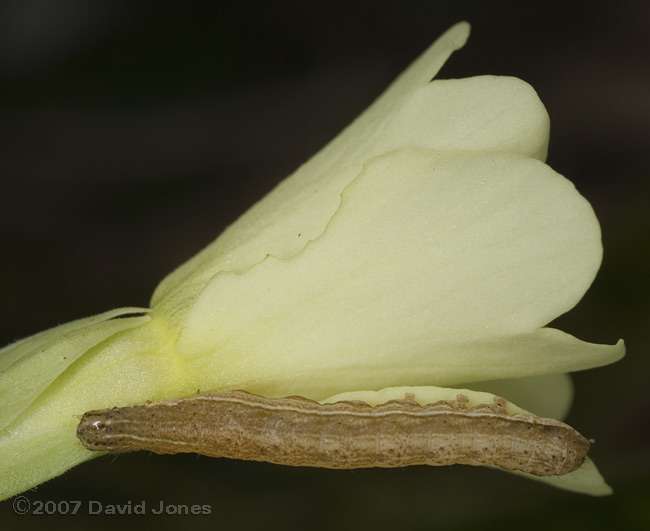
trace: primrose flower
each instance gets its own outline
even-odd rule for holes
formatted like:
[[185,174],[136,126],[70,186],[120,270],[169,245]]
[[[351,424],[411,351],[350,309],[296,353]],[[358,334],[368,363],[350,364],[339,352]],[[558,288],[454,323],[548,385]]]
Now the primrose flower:
[[[452,52],[465,44],[470,26],[463,22],[451,28],[405,71],[373,105],[328,145],[224,231],[216,241],[164,279],[154,292],[150,309],[123,308],[53,328],[0,350],[0,499],[21,492],[97,455],[81,446],[74,435],[79,416],[88,410],[236,388],[271,397],[301,395],[321,402],[355,398],[375,404],[412,392],[420,403],[453,398],[461,389],[472,404],[490,402],[494,392],[540,416],[563,417],[572,401],[568,372],[606,365],[624,356],[623,341],[614,346],[590,344],[544,325],[578,303],[597,273],[602,253],[598,222],[591,208],[570,182],[545,165],[549,126],[548,114],[532,88],[516,78],[488,76],[431,81]],[[589,459],[577,472],[544,480],[582,493],[607,494],[609,489]]]

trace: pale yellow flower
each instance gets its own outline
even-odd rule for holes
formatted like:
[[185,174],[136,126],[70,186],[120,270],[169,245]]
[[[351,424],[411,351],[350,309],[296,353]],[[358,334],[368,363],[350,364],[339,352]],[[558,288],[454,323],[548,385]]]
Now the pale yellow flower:
[[[470,27],[462,22],[445,33],[361,116],[326,147],[229,227],[217,240],[162,281],[154,293],[151,310],[125,308],[70,323],[15,343],[0,351],[0,495],[4,498],[44,481],[95,455],[79,445],[75,435],[77,416],[90,409],[237,388],[268,396],[296,394],[323,401],[355,397],[374,404],[412,392],[421,403],[454,398],[461,388],[472,404],[491,402],[490,390],[539,415],[562,418],[571,403],[569,372],[608,364],[623,357],[625,347],[589,344],[544,325],[578,303],[599,269],[602,252],[598,222],[589,204],[568,181],[545,165],[549,125],[546,110],[531,87],[516,78],[485,76],[456,80],[431,80],[452,52],[465,44]],[[589,459],[578,472],[547,480],[564,488],[595,494],[608,494],[609,489]]]

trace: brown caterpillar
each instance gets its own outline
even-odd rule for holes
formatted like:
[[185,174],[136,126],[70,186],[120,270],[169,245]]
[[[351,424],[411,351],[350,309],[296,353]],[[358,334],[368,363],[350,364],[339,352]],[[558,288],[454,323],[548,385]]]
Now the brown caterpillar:
[[374,407],[360,400],[323,404],[298,396],[276,399],[264,398],[241,390],[221,393],[200,394],[193,397],[86,412],[78,425],[77,436],[88,450],[119,452],[146,450],[159,454],[196,453],[208,456],[271,462],[285,465],[346,469],[372,467],[400,467],[412,465],[446,466],[454,464],[477,465],[496,465],[508,470],[518,470],[540,476],[563,475],[579,468],[586,458],[590,443],[572,427],[559,421],[526,414],[508,414],[503,398],[495,397],[494,403],[467,408],[467,398],[460,393],[454,401],[441,401],[422,406],[408,393],[403,400],[392,400]]

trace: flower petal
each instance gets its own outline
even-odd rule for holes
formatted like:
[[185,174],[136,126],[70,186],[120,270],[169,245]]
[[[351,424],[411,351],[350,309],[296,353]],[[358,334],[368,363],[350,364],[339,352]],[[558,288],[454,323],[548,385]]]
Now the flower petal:
[[459,24],[449,30],[402,74],[375,103],[328,145],[234,223],[214,242],[163,280],[154,293],[151,305],[165,313],[172,314],[176,325],[205,284],[220,271],[243,272],[269,255],[286,259],[300,252],[308,242],[319,236],[339,206],[341,190],[362,170],[364,161],[385,152],[407,147],[415,147],[436,150],[478,151],[498,150],[545,158],[548,141],[549,119],[545,109],[533,89],[521,80],[506,77],[486,76],[458,80],[430,81],[452,52],[463,45],[469,33],[468,24]]
[[[416,385],[458,386],[462,384],[492,392],[490,385],[484,385],[484,380],[515,379],[580,370],[613,363],[624,356],[623,341],[613,346],[588,343],[557,330],[545,328],[529,334],[478,339],[464,343],[427,342],[425,337],[395,345],[388,339],[383,346],[373,341],[371,350],[357,351],[346,349],[340,338],[335,338],[340,351],[320,349],[317,356],[310,356],[310,351],[291,350],[291,355],[265,351],[264,331],[249,351],[241,350],[237,356],[226,349],[216,355],[198,358],[187,365],[187,373],[200,389],[223,390],[241,387],[261,395],[278,397],[297,394],[316,400],[338,393],[363,389],[378,389],[391,386]],[[566,388],[548,387],[541,396],[528,395],[530,411],[559,419],[570,406]],[[523,391],[517,392],[511,388],[505,396],[515,399],[526,395]]]
[[[455,388],[432,386],[398,386],[384,388],[376,391],[372,390],[362,390],[343,392],[320,400],[321,403],[333,403],[341,401],[362,401],[374,406],[393,400],[404,399],[406,394],[412,394],[415,401],[422,405],[428,404],[443,400],[448,401],[455,401],[459,393],[468,397],[467,407],[471,408],[483,404],[492,404],[496,395],[491,393],[462,388]],[[530,413],[508,400],[505,406],[510,415]]]
[[382,131],[378,133],[367,155],[374,156],[401,148],[408,147],[436,150],[465,151],[504,151],[524,155],[544,161],[547,154],[550,125],[548,113],[532,87],[523,81],[513,77],[491,76],[478,76],[470,78],[449,80],[436,80],[413,91],[408,100],[404,102],[397,113]]
[[[202,380],[207,369],[230,388],[256,382],[308,381],[316,388],[338,370],[346,374],[343,389],[365,388],[402,383],[449,385],[472,381],[564,372],[608,363],[621,354],[616,348],[587,345],[557,331],[535,330],[575,305],[591,282],[600,264],[601,247],[598,223],[591,208],[570,183],[537,160],[507,153],[457,154],[404,150],[374,159],[344,191],[341,206],[323,234],[293,258],[283,261],[271,256],[242,274],[220,273],[208,284],[186,317],[177,346],[180,356],[192,359],[208,357],[193,374]],[[328,381],[322,391],[332,390]]]
[[481,391],[504,397],[540,417],[551,418],[561,420],[566,417],[570,409],[574,393],[574,387],[570,374],[563,373],[561,374],[551,374],[476,382],[469,384],[459,384],[455,386],[461,388],[468,387],[476,391]]

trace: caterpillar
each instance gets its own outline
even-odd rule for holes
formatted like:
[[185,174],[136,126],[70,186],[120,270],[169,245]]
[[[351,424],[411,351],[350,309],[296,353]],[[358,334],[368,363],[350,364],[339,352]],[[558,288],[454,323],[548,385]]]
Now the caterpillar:
[[456,464],[475,465],[495,465],[507,470],[518,470],[539,476],[563,475],[579,468],[586,458],[591,443],[572,427],[559,421],[527,414],[508,414],[504,398],[494,397],[494,404],[481,404],[468,409],[466,396],[459,394],[456,399],[421,405],[414,400],[414,395],[406,394],[404,399],[392,400],[374,407],[362,401],[344,401],[325,405],[300,396],[272,399],[237,390],[228,392],[199,394],[193,397],[90,411],[81,416],[76,435],[87,449],[97,451],[124,452],[147,450],[159,454],[196,453],[208,456],[269,462],[283,465],[346,469],[376,467],[400,467],[414,465],[446,466]]

